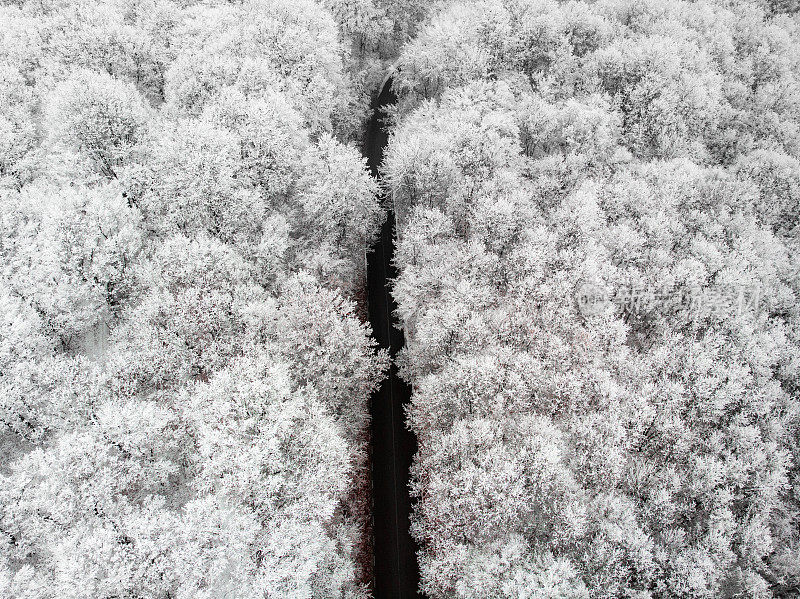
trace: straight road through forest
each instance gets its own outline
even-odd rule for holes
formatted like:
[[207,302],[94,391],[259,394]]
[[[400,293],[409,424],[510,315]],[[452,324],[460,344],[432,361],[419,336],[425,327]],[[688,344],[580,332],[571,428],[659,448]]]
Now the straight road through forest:
[[[398,599],[416,597],[419,578],[415,545],[409,531],[410,502],[408,482],[410,465],[416,449],[416,441],[412,433],[406,429],[403,406],[410,398],[411,388],[397,376],[396,366],[392,363],[388,377],[373,395],[371,402],[372,432],[372,456],[375,570],[374,575],[374,595],[376,599]],[[403,332],[393,326],[392,313],[396,307],[387,284],[397,275],[392,261],[394,250],[394,214],[389,206],[387,218],[373,251],[369,253],[367,266],[369,317],[375,338],[381,347],[388,348],[392,359],[404,344]],[[376,177],[387,140],[387,132],[382,122],[382,114],[379,108],[394,103],[396,99],[388,80],[373,105],[373,114],[370,120],[364,147],[370,169]]]

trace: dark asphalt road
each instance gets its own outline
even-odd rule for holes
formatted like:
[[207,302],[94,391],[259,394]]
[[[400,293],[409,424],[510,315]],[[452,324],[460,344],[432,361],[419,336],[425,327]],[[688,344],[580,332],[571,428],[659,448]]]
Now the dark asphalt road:
[[[411,388],[397,376],[396,369],[393,363],[389,375],[373,396],[371,402],[372,430],[372,459],[375,549],[374,595],[376,599],[417,597],[419,575],[416,557],[416,546],[409,532],[409,518],[411,506],[408,486],[410,465],[416,449],[416,441],[412,433],[406,429],[403,404],[410,399]],[[373,251],[369,253],[367,267],[369,316],[374,336],[382,347],[389,348],[392,358],[403,345],[403,332],[393,326],[392,313],[396,307],[387,284],[397,275],[392,261],[394,249],[394,215],[390,210]],[[377,176],[388,134],[381,122],[381,113],[375,109],[368,127],[364,150],[371,170]],[[397,97],[391,92],[389,79],[373,105],[373,109],[394,103]]]

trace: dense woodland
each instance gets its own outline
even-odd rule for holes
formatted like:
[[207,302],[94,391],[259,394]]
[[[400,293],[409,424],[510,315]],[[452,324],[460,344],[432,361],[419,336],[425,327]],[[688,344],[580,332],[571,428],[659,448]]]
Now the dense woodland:
[[384,216],[357,144],[367,102],[349,45],[329,10],[313,2],[188,3],[157,0],[4,3],[0,10],[0,452],[0,596],[11,598],[145,598],[364,597],[361,548],[368,508],[363,492],[367,400],[386,367],[352,301],[363,284],[364,252]]
[[[0,14],[0,596],[18,599],[362,598],[368,596],[367,400],[388,366],[363,319],[364,256],[385,217],[378,191],[383,184],[398,219],[395,294],[407,344],[399,365],[415,391],[406,415],[419,443],[411,480],[423,591],[428,597],[561,599],[784,598],[800,596],[800,23],[795,0],[602,0],[595,2],[532,0],[244,0],[3,0]],[[380,183],[369,175],[359,148],[370,99],[388,72],[400,100],[387,114],[392,130]]]
[[401,366],[415,388],[408,421],[420,441],[413,474],[414,534],[420,542],[423,586],[429,597],[600,598],[796,598],[800,592],[800,309],[800,22],[788,6],[743,2],[487,0],[454,4],[432,15],[402,51],[394,84],[401,97],[384,170],[400,223],[395,294],[408,343]]

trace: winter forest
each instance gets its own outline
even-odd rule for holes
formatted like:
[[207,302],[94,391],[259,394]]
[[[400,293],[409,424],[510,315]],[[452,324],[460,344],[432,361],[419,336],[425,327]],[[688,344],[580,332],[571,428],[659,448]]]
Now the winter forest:
[[[0,597],[11,599],[376,599],[372,564],[383,542],[372,534],[370,399],[390,373],[391,355],[375,341],[367,315],[367,257],[389,215],[395,218],[394,321],[406,340],[392,367],[412,389],[403,420],[418,442],[407,486],[422,596],[432,599],[786,599],[800,597],[800,3],[780,0],[0,0]],[[377,111],[389,137],[377,177],[362,154],[368,121]],[[394,105],[375,108],[384,83],[398,96]]]

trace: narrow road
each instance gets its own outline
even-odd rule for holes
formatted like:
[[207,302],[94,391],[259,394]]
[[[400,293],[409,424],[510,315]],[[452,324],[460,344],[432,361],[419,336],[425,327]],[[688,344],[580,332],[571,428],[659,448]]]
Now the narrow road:
[[[389,375],[373,396],[371,402],[372,430],[372,456],[375,570],[374,568],[374,598],[379,599],[400,599],[416,597],[419,575],[416,559],[416,546],[409,532],[410,501],[408,484],[411,461],[416,449],[416,441],[412,433],[406,429],[403,405],[410,399],[411,388],[397,376],[396,367],[392,364]],[[392,314],[396,306],[387,284],[397,275],[392,261],[394,250],[394,215],[389,206],[387,219],[373,251],[368,254],[367,271],[369,316],[374,336],[382,348],[388,348],[392,357],[402,348],[404,340],[402,331],[394,327]],[[373,175],[378,176],[378,170],[387,141],[387,132],[381,121],[379,107],[396,103],[396,95],[391,91],[391,78],[384,86],[375,102],[364,145],[368,163]]]

